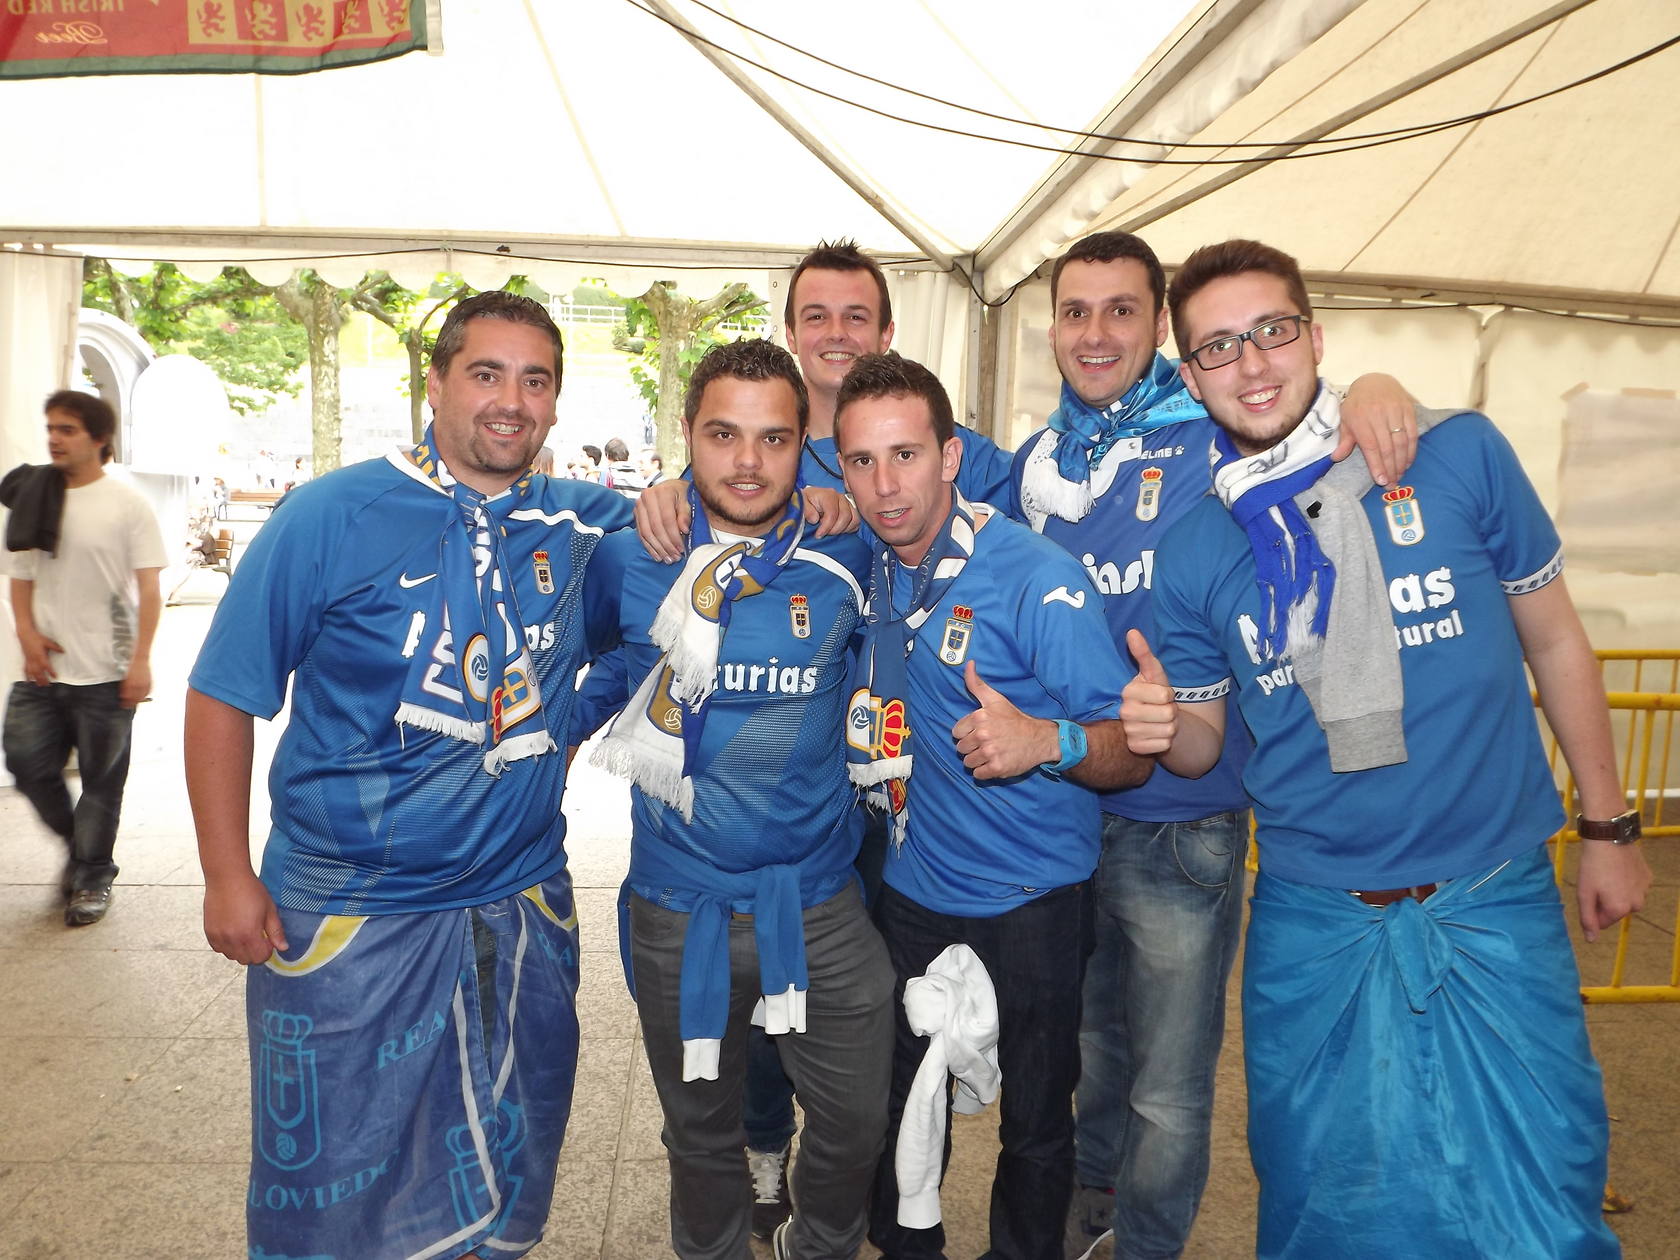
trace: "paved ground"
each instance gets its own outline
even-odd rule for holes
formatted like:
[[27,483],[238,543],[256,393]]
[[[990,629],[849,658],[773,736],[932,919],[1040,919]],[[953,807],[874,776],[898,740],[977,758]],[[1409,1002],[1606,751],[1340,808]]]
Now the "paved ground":
[[[209,952],[199,930],[201,887],[183,786],[179,748],[180,696],[190,658],[209,621],[209,604],[193,602],[166,611],[156,672],[158,697],[137,719],[135,761],[118,854],[123,867],[113,910],[104,924],[71,932],[61,926],[55,849],[15,790],[0,788],[0,998],[9,1016],[0,1033],[0,1258],[111,1257],[117,1260],[243,1256],[242,1207],[248,1146],[247,1075],[240,968]],[[613,902],[627,857],[625,792],[581,763],[566,802],[583,940],[582,1047],[575,1112],[562,1162],[548,1240],[533,1253],[535,1260],[631,1260],[668,1255],[665,1170],[657,1108],[639,1046],[635,1012],[618,969]],[[1680,1254],[1680,1197],[1672,1165],[1680,1126],[1680,1006],[1592,1007],[1589,1015],[1616,1119],[1612,1175],[1636,1209],[1614,1220],[1631,1258],[1654,1260]],[[1254,1187],[1246,1159],[1237,1012],[1231,1005],[1232,1034],[1221,1067],[1212,1182],[1188,1257],[1223,1260],[1252,1253]],[[944,1197],[953,1260],[968,1260],[983,1250],[995,1117],[958,1119],[955,1160]],[[1680,857],[1672,840],[1652,847],[1663,873],[1650,912],[1633,933],[1629,980],[1667,980],[1680,878]],[[222,578],[200,573],[180,595],[190,601],[215,597]],[[1581,954],[1589,980],[1606,973],[1611,950],[1603,943]]]

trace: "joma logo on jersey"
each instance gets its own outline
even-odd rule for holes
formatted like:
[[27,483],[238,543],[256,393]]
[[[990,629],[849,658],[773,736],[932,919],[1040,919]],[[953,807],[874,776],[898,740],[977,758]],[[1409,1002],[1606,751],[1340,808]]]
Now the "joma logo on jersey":
[[973,627],[973,609],[964,605],[953,605],[938,652],[939,659],[948,666],[962,665],[967,658]]

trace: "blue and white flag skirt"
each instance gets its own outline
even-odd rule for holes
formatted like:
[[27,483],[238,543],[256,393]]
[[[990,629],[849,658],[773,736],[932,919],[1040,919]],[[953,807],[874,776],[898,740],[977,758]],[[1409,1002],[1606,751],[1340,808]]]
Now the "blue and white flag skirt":
[[563,872],[524,892],[476,908],[369,917],[280,911],[291,953],[248,971],[247,998],[252,1090],[252,1159],[247,1216],[250,1257],[367,1260],[522,1256],[542,1237],[572,1095],[578,1045],[578,943],[569,876]]
[[1491,870],[1446,883],[1424,903],[1408,899],[1378,910],[1340,890],[1287,882],[1261,873],[1256,882],[1244,964],[1244,1028],[1249,1098],[1249,1141],[1260,1188],[1258,1255],[1265,1260],[1331,1260],[1427,1257],[1431,1260],[1599,1260],[1622,1254],[1599,1209],[1606,1176],[1608,1129],[1600,1074],[1588,1043],[1575,964],[1551,867],[1543,845]]

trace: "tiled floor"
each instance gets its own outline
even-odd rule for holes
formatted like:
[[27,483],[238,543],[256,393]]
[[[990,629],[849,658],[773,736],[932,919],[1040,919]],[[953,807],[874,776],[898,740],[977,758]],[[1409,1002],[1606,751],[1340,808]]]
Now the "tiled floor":
[[[168,610],[160,638],[156,701],[141,711],[119,855],[123,870],[109,919],[95,927],[67,932],[59,915],[56,851],[14,789],[0,789],[0,1082],[0,1258],[111,1257],[117,1260],[243,1256],[242,1210],[248,1142],[247,1077],[240,968],[208,951],[199,932],[200,890],[179,754],[180,696],[191,655],[208,622],[209,606],[190,604]],[[639,1045],[635,1015],[618,970],[613,902],[627,856],[623,787],[580,763],[566,802],[583,941],[582,1042],[575,1109],[561,1166],[548,1240],[532,1254],[538,1260],[631,1260],[668,1255],[665,1170],[657,1108]],[[1672,1165],[1680,1123],[1680,1007],[1595,1007],[1589,1012],[1616,1116],[1613,1177],[1638,1206],[1615,1220],[1631,1258],[1680,1256],[1680,1204]],[[1221,1069],[1212,1179],[1188,1257],[1221,1260],[1252,1252],[1253,1191],[1243,1138],[1243,1095],[1234,1002],[1231,1037]],[[982,1252],[995,1118],[989,1114],[957,1121],[956,1157],[944,1197],[952,1260],[968,1260]],[[1651,913],[1634,934],[1633,964],[1644,977],[1666,973],[1680,873],[1671,842]],[[1601,944],[1582,956],[1590,977],[1607,968],[1608,948]],[[182,595],[213,594],[220,579],[201,574]]]

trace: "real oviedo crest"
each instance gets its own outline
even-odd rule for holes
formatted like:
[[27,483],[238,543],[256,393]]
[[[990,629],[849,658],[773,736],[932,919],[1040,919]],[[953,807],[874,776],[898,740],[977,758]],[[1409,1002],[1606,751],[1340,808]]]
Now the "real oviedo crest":
[[1160,467],[1151,466],[1143,469],[1140,475],[1140,483],[1136,509],[1136,516],[1138,520],[1146,522],[1155,518],[1159,512],[1163,475],[1163,471]]
[[967,658],[972,632],[973,609],[964,605],[953,605],[938,652],[939,659],[949,666],[961,666]]
[[1382,494],[1384,512],[1390,536],[1394,543],[1401,546],[1409,546],[1421,541],[1425,532],[1420,505],[1411,486],[1399,486]]

